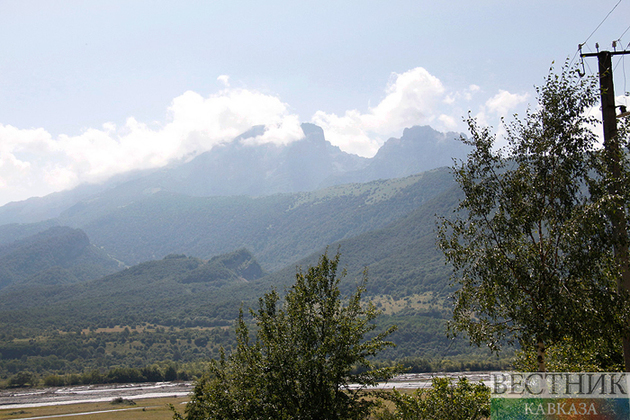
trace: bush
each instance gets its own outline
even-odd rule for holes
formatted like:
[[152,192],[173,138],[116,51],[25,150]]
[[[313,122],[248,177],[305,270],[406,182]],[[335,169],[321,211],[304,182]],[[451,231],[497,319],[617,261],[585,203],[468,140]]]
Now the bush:
[[63,386],[65,385],[65,381],[63,377],[55,374],[51,374],[53,375],[49,375],[44,378],[44,385],[50,387],[54,387]]
[[466,378],[461,378],[457,384],[453,384],[450,378],[433,378],[432,387],[427,389],[419,389],[411,394],[403,394],[394,389],[392,393],[386,397],[395,403],[395,409],[393,413],[387,411],[379,414],[377,418],[381,420],[421,420],[425,419],[438,420],[479,420],[490,416],[490,389],[481,383],[475,384],[470,383]]
[[20,371],[9,380],[9,387],[25,387],[34,386],[37,384],[37,380],[34,374],[30,373],[32,372]]

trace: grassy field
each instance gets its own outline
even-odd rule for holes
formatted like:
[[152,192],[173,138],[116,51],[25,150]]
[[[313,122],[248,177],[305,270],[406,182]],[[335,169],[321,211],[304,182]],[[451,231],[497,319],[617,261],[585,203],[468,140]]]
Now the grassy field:
[[[174,398],[139,399],[135,401],[135,405],[113,404],[108,402],[77,404],[20,409],[0,410],[0,420],[25,420],[48,419],[101,420],[169,420],[173,418],[173,414],[169,407],[170,403],[180,412],[184,411],[184,403],[189,401],[187,397]],[[384,406],[391,410],[393,409],[393,403],[384,400]],[[402,390],[402,392],[412,392],[412,390]]]
[[52,418],[57,419],[96,420],[161,420],[172,419],[173,413],[169,408],[168,404],[175,406],[179,411],[183,411],[183,403],[188,401],[188,397],[170,397],[166,398],[135,399],[135,405],[127,404],[114,404],[107,402],[76,404],[31,408],[0,410],[0,420],[11,419],[11,420],[40,419]]
[[379,295],[371,298],[371,302],[385,315],[393,315],[405,309],[424,310],[438,309],[443,309],[445,304],[444,298],[437,298],[433,292],[426,292],[422,294],[414,294],[398,299],[394,298],[389,295]]

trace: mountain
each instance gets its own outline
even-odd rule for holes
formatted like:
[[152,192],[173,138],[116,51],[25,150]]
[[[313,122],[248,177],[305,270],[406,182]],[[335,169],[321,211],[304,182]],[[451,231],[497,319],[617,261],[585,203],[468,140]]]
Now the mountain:
[[[31,284],[0,289],[0,372],[25,370],[49,373],[77,373],[123,366],[143,368],[152,363],[192,362],[220,357],[222,347],[227,351],[235,345],[232,325],[242,307],[247,321],[247,308],[255,308],[258,298],[273,288],[282,293],[295,281],[296,265],[304,269],[315,264],[322,253],[341,251],[340,267],[348,273],[340,285],[344,296],[352,292],[367,269],[368,279],[364,296],[384,312],[377,320],[376,334],[395,324],[399,328],[390,338],[397,346],[379,354],[385,360],[411,360],[427,367],[464,369],[468,366],[496,368],[486,351],[470,347],[464,338],[447,338],[445,323],[451,314],[445,297],[451,290],[448,281],[450,269],[435,244],[436,216],[450,214],[461,196],[448,170],[442,169],[400,179],[333,187],[315,192],[273,196],[275,201],[262,201],[248,208],[256,199],[239,196],[239,201],[222,203],[225,215],[215,223],[225,229],[220,235],[206,237],[208,243],[247,236],[242,233],[257,225],[251,215],[258,214],[263,219],[251,236],[264,243],[267,229],[273,231],[265,213],[279,212],[278,221],[285,217],[286,222],[273,237],[275,253],[265,254],[267,259],[299,245],[304,258],[294,259],[269,275],[249,250],[242,248],[206,259],[176,254],[138,264],[102,278],[71,284]],[[193,226],[204,218],[214,220],[217,201],[207,208],[203,200],[218,199],[189,197],[202,217],[190,219],[190,201],[176,207],[182,196],[173,196],[166,203],[158,192],[149,198],[158,200],[161,205],[147,204],[147,208],[163,208],[150,214],[148,226],[154,226],[152,218],[173,226],[164,232],[175,233],[189,222]],[[112,223],[112,236],[124,236],[120,243],[132,249],[137,235],[150,235],[145,229],[125,233]],[[339,232],[355,232],[332,240],[327,234],[335,218],[341,218]],[[441,364],[444,359],[474,361],[472,365]],[[132,226],[147,214],[138,209],[131,209],[139,217],[126,227]],[[169,208],[179,219],[160,219]],[[162,232],[158,237],[162,242],[173,238]],[[188,246],[205,237],[201,233]],[[235,228],[248,219],[244,229]],[[387,223],[380,220],[394,213]],[[2,247],[5,256],[12,251]],[[116,215],[120,223],[126,218]]]
[[[5,225],[10,224],[22,224],[26,223],[31,224],[42,222],[58,217],[62,212],[75,205],[85,200],[89,201],[93,197],[114,189],[133,180],[142,178],[152,173],[155,169],[138,171],[137,170],[115,175],[105,182],[101,184],[86,184],[80,185],[70,190],[52,193],[43,197],[32,197],[26,200],[15,202],[11,202],[0,207],[0,228]],[[3,232],[0,230],[0,243],[4,242]],[[127,191],[127,193],[135,196],[138,191]],[[122,191],[126,191],[123,186]]]
[[104,249],[107,253],[129,265],[153,259],[159,259],[169,254],[180,253],[206,259],[241,248],[247,248],[254,254],[266,270],[273,271],[292,263],[331,243],[382,227],[408,214],[426,201],[448,189],[454,184],[449,169],[443,168],[404,178],[330,187],[319,191],[256,197],[239,196],[233,197],[193,197],[161,191],[126,205],[112,208],[110,199],[98,199],[75,206],[62,214],[56,221],[60,224],[84,230],[93,242]]
[[257,126],[228,143],[219,145],[187,162],[175,162],[163,168],[121,174],[100,185],[83,185],[72,190],[0,206],[0,226],[11,223],[34,223],[56,218],[71,211],[77,211],[95,201],[100,203],[100,213],[104,214],[142,200],[156,193],[164,192],[196,197],[247,195],[253,197],[282,193],[314,191],[322,187],[406,176],[452,164],[451,158],[464,158],[467,147],[455,139],[460,136],[454,133],[440,133],[428,127],[413,127],[405,130],[401,139],[390,138],[373,158],[369,159],[346,153],[327,141],[321,128],[312,124],[302,124],[304,137],[300,140],[284,145],[268,143],[258,145],[254,139],[265,131],[263,126]]
[[[45,313],[70,316],[64,323],[103,322],[133,312],[135,322],[141,322],[143,314],[169,324],[178,323],[178,315],[189,320],[192,313],[205,323],[230,322],[240,302],[253,299],[272,287],[283,288],[294,280],[296,264],[303,267],[314,264],[328,245],[331,253],[339,247],[352,284],[366,266],[370,274],[369,296],[390,295],[396,298],[431,292],[441,294],[447,289],[448,270],[435,246],[435,214],[445,214],[454,206],[458,196],[450,172],[444,168],[404,178],[332,187],[314,192],[260,197],[190,197],[164,193],[153,194],[142,203],[127,206],[87,224],[86,231],[110,254],[138,261],[133,267],[107,277],[75,285],[41,281],[38,285],[22,282],[0,292],[0,311],[23,309],[25,304],[36,308],[38,321]],[[46,241],[75,236],[82,245],[90,244],[83,231],[64,227],[57,227],[0,248],[0,261],[19,250],[25,255],[24,249],[42,249]],[[39,252],[41,262],[29,269],[34,273],[59,264]],[[265,265],[268,271],[277,271],[267,276]],[[121,309],[122,304],[134,309]]]
[[325,139],[323,130],[318,126],[306,123],[301,125],[304,135],[304,139],[284,145],[279,145],[271,143],[252,145],[249,141],[264,132],[264,126],[256,127],[229,143],[216,146],[212,149],[179,166],[154,173],[142,180],[146,187],[193,196],[224,196],[243,195],[256,196],[314,190],[329,176],[347,172],[364,167],[368,159],[342,152],[338,147],[332,145]]
[[122,265],[91,244],[87,236],[83,231],[66,227],[53,227],[44,231],[4,245],[0,245],[0,289],[10,287],[74,283],[86,281],[104,276],[120,269]]
[[[400,139],[390,139],[375,158],[365,159],[349,156],[327,143],[320,128],[303,124],[304,139],[285,146],[252,144],[261,127],[256,127],[233,142],[167,168],[122,175],[100,186],[64,193],[0,208],[0,219],[13,221],[0,226],[0,280],[0,332],[0,373],[26,371],[49,373],[105,370],[117,366],[141,367],[166,361],[194,362],[220,356],[222,346],[228,350],[235,344],[230,327],[242,308],[255,307],[258,298],[273,288],[282,293],[295,279],[296,264],[304,268],[316,264],[321,253],[341,251],[341,266],[349,273],[341,285],[344,294],[354,288],[367,267],[369,279],[365,295],[383,312],[376,333],[395,323],[401,328],[391,338],[398,346],[383,355],[391,360],[403,357],[458,357],[472,354],[464,339],[448,340],[444,327],[450,311],[443,298],[450,290],[448,280],[450,269],[435,246],[436,215],[448,215],[460,197],[450,169],[444,167],[406,175],[424,166],[423,159],[441,162],[436,150],[460,153],[450,149],[453,133],[441,134],[425,126],[406,130]],[[375,178],[367,182],[337,183]],[[19,222],[26,215],[31,223]],[[118,261],[129,267],[121,270]]]
[[[328,244],[382,227],[408,214],[428,200],[450,188],[454,184],[449,169],[442,168],[403,178],[335,186],[316,191],[258,197],[237,196],[227,197],[194,197],[162,191],[133,198],[133,194],[112,196],[112,190],[77,204],[64,212],[56,219],[35,224],[13,224],[0,226],[0,244],[4,235],[17,239],[30,235],[53,226],[67,226],[84,231],[92,242],[114,258],[129,266],[145,261],[159,259],[170,254],[184,254],[206,259],[241,248],[248,248],[266,270],[274,271],[305,257]],[[116,197],[129,200],[116,201]]]
[[401,138],[391,138],[387,140],[365,167],[337,175],[332,175],[324,183],[328,185],[333,185],[354,182],[367,182],[371,180],[397,178],[445,166],[452,166],[454,159],[465,159],[470,150],[469,146],[459,140],[463,135],[455,132],[441,133],[428,126],[415,126],[404,130]]
[[[0,352],[11,356],[5,361],[0,360],[0,367],[26,354],[55,355],[62,359],[69,357],[67,348],[81,347],[85,365],[103,368],[127,364],[137,366],[138,360],[197,360],[219,356],[219,345],[234,345],[230,329],[225,329],[238,315],[239,308],[256,307],[256,299],[273,288],[282,293],[295,281],[296,266],[304,268],[315,264],[326,247],[321,247],[310,255],[271,274],[265,273],[249,250],[242,249],[206,260],[173,254],[159,260],[142,263],[105,277],[84,283],[4,289],[0,294],[0,323],[15,335],[26,329],[30,331],[58,329],[69,331],[104,330],[100,333],[69,335],[61,341],[57,335],[41,339],[38,349],[19,347],[20,342],[0,339]],[[365,296],[386,312],[378,318],[378,332],[395,323],[400,329],[390,337],[397,345],[380,356],[393,360],[408,357],[422,358],[473,357],[488,360],[487,354],[469,347],[465,339],[448,339],[445,333],[445,322],[450,314],[443,297],[451,290],[448,284],[450,269],[435,245],[436,216],[451,212],[460,197],[456,187],[452,186],[426,201],[408,214],[377,229],[329,244],[327,253],[341,252],[340,267],[348,272],[341,285],[343,294],[350,294],[367,268],[368,280]],[[115,334],[117,324],[136,330],[130,335]],[[191,337],[203,339],[202,346],[191,345]],[[168,326],[171,332],[166,335],[158,326]],[[100,341],[101,353],[94,351]]]
[[[265,272],[251,252],[241,249],[204,260],[179,254],[171,254],[159,260],[144,262],[98,279],[74,284],[38,284],[0,290],[0,324],[11,319],[21,319],[20,323],[45,324],[59,322],[70,326],[85,328],[113,323],[129,325],[149,321],[159,325],[227,325],[236,317],[241,301],[252,307],[256,299],[271,288],[281,291],[294,282],[296,266],[305,268],[316,264],[319,257],[327,249],[323,245],[306,257],[271,274]],[[457,203],[458,192],[453,188],[434,196],[409,214],[382,227],[347,239],[328,243],[328,253],[341,252],[341,266],[348,274],[341,287],[348,293],[362,276],[363,270],[368,269],[367,297],[390,296],[395,299],[403,299],[416,295],[431,294],[442,296],[449,291],[448,284],[449,268],[445,266],[443,257],[435,245],[435,214],[447,214]],[[53,230],[72,231],[66,228],[57,228]]]
[[109,209],[120,207],[160,191],[193,196],[232,196],[243,195],[258,196],[284,192],[306,191],[315,189],[329,176],[361,168],[367,163],[368,159],[343,152],[325,140],[323,130],[318,126],[304,123],[302,127],[305,138],[285,145],[279,145],[271,143],[255,144],[252,139],[264,132],[264,126],[257,126],[228,143],[219,145],[187,162],[175,162],[163,168],[130,172],[117,175],[101,185],[82,185],[71,190],[51,194],[44,197],[34,197],[24,201],[8,203],[0,208],[0,226],[12,223],[34,223],[57,217],[72,207],[98,199],[107,203]]

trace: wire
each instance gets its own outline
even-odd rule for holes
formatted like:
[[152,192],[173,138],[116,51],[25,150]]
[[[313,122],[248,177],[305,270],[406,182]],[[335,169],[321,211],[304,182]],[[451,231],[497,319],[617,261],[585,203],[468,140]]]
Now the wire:
[[589,71],[591,75],[594,74],[595,74],[588,63],[588,61],[585,61],[586,65],[587,66]]
[[[627,87],[627,83],[625,65],[625,54],[620,56],[613,68],[613,71],[615,71],[621,62],[622,66],[623,72],[623,80],[624,78],[623,85],[624,95],[626,96],[630,96],[630,92],[628,92]],[[630,29],[630,25],[619,38],[617,41],[621,44],[621,46],[624,50],[628,50],[630,47],[630,41],[628,44],[625,48],[623,48],[623,44],[621,43],[621,39],[626,32]]]
[[624,96],[628,96],[627,86],[626,81],[625,60],[625,55],[621,55],[617,61],[613,68],[613,72],[614,70],[615,72],[620,63],[622,64],[623,74],[623,86]]
[[629,29],[630,31],[630,27],[629,25],[627,29],[626,27],[626,29],[621,35],[618,39],[619,42],[621,42],[621,38],[626,34],[626,31],[627,33]]
[[[581,47],[586,46],[587,43],[590,39],[597,31],[603,24],[607,19],[613,12],[621,2],[623,0],[619,0],[615,5],[600,23],[592,32],[587,38],[584,42],[578,45],[578,50],[570,62],[570,65],[572,65],[576,57],[581,51]],[[630,27],[619,37],[619,41],[620,40]]]
[[623,0],[619,0],[615,6],[612,9],[601,22],[593,31],[584,42],[583,44],[586,44],[588,41],[603,24],[612,13],[617,7],[621,2]]

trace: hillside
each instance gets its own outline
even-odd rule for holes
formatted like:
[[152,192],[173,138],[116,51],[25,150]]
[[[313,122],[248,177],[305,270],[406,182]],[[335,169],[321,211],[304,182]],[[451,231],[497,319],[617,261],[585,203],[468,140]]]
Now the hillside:
[[391,138],[384,143],[373,158],[369,159],[366,165],[361,168],[336,175],[331,175],[323,184],[328,185],[334,185],[355,182],[368,182],[372,180],[404,177],[408,175],[428,171],[440,167],[452,166],[453,159],[464,159],[470,150],[469,146],[459,140],[464,134],[451,132],[445,133],[439,132],[428,126],[416,126],[404,129],[403,134],[400,138]]
[[182,255],[170,255],[160,260],[143,263],[93,281],[76,284],[31,284],[0,291],[0,323],[7,322],[18,313],[22,326],[33,328],[61,328],[73,330],[77,328],[104,327],[111,324],[132,325],[149,322],[165,325],[188,325],[205,326],[219,324],[224,326],[236,317],[241,295],[223,292],[256,280],[266,274],[247,250],[238,251],[215,257],[207,261]]
[[[461,193],[455,185],[434,197],[406,216],[389,224],[383,228],[368,232],[330,244],[327,248],[329,253],[338,251],[342,253],[341,263],[348,273],[348,279],[359,279],[366,268],[368,273],[367,296],[387,295],[400,299],[416,294],[432,293],[438,296],[444,296],[450,292],[448,281],[451,269],[445,265],[443,256],[436,246],[437,216],[446,215],[457,205]],[[293,281],[295,268],[290,266],[271,274],[266,280],[277,287],[284,287]],[[300,267],[306,267],[316,264],[319,257],[327,249],[323,248],[294,264]]]
[[[106,324],[133,324],[148,321],[164,325],[200,325],[229,324],[234,318],[240,302],[254,303],[256,297],[273,287],[282,291],[294,281],[296,266],[305,267],[316,264],[319,257],[325,251],[323,247],[311,255],[272,274],[266,275],[252,254],[244,249],[204,260],[177,254],[169,255],[160,260],[145,262],[100,279],[76,285],[62,285],[17,289],[0,293],[0,323],[8,312],[28,310],[28,317],[25,312],[19,317],[39,323],[78,325],[84,328]],[[328,253],[342,252],[341,265],[349,273],[342,286],[347,293],[361,277],[364,269],[368,269],[367,297],[389,296],[398,301],[414,295],[444,296],[448,289],[449,268],[444,265],[442,256],[435,246],[435,215],[445,213],[454,206],[457,196],[455,190],[449,190],[428,201],[410,214],[382,228],[328,245]]]
[[[445,336],[445,324],[451,313],[447,302],[449,269],[435,246],[436,215],[448,214],[460,197],[449,168],[440,168],[403,177],[345,184],[315,190],[259,196],[195,196],[194,191],[174,192],[163,186],[153,189],[153,181],[168,172],[152,171],[133,179],[122,179],[113,187],[99,190],[62,211],[55,218],[28,224],[8,224],[0,226],[0,271],[19,272],[17,261],[32,261],[20,280],[13,279],[0,292],[0,378],[22,370],[50,373],[83,372],[90,369],[106,370],[121,366],[143,367],[150,363],[195,362],[219,355],[222,346],[228,350],[235,344],[231,327],[241,308],[255,307],[258,298],[273,287],[282,293],[295,279],[296,267],[315,265],[321,253],[341,251],[341,266],[348,271],[341,290],[348,295],[367,269],[369,279],[365,296],[384,312],[378,320],[377,332],[395,323],[400,328],[391,338],[398,346],[381,354],[384,359],[440,360],[445,358],[486,360],[487,353],[469,347],[464,339],[451,340]],[[93,270],[90,278],[78,276],[73,265],[64,263],[82,246],[111,261],[120,261],[129,268],[113,273]],[[207,162],[196,169],[191,165],[179,179],[191,188]],[[416,130],[411,130],[384,152],[408,146]],[[359,179],[371,164],[346,172]],[[397,168],[379,169],[372,165],[372,177]],[[247,143],[234,144],[230,148],[248,148]],[[53,247],[57,253],[40,251]]]
[[0,289],[8,287],[19,287],[29,285],[50,285],[82,282],[104,276],[122,268],[121,264],[108,256],[101,250],[92,245],[87,236],[83,231],[66,227],[52,227],[44,231],[0,246]]
[[[242,249],[205,260],[173,254],[159,260],[142,263],[112,275],[91,282],[68,286],[60,285],[14,290],[0,294],[0,322],[7,316],[14,317],[14,311],[28,310],[19,317],[37,323],[73,325],[77,323],[83,328],[110,323],[138,323],[150,320],[155,323],[166,325],[189,325],[228,324],[234,319],[240,302],[250,302],[272,287],[282,290],[293,282],[296,266],[306,267],[315,264],[327,244],[325,244],[305,258],[267,276],[251,253]],[[344,287],[346,291],[361,277],[364,267],[369,271],[368,296],[390,296],[395,299],[430,293],[442,297],[446,291],[449,272],[435,246],[435,214],[442,214],[452,208],[456,199],[455,191],[451,188],[427,201],[408,215],[385,226],[341,241],[329,243],[329,252],[339,249],[342,254],[341,264],[349,271]]]
[[[160,260],[142,263],[101,279],[74,285],[39,286],[0,293],[0,323],[8,323],[20,319],[23,327],[45,329],[53,326],[70,330],[103,327],[110,325],[135,325],[147,322],[159,325],[172,325],[180,327],[230,325],[243,301],[247,307],[253,305],[257,297],[273,287],[281,291],[293,282],[297,265],[291,264],[278,272],[263,277],[263,272],[251,253],[241,250],[212,258],[207,261],[181,255],[170,255]],[[447,313],[441,303],[448,288],[448,270],[435,246],[435,216],[451,209],[457,196],[451,189],[433,198],[407,216],[382,228],[330,245],[329,252],[338,247],[342,253],[341,265],[349,271],[342,288],[347,292],[354,286],[366,266],[369,273],[368,296],[384,304],[386,300],[405,303],[397,309],[388,311],[389,316],[408,318],[419,316],[431,326],[431,340],[442,341],[443,330],[435,330]],[[322,251],[317,251],[297,264],[303,268],[315,263]],[[407,300],[415,295],[414,302]],[[425,302],[416,306],[415,301]]]
[[[282,292],[295,280],[296,264],[292,263],[275,273],[266,275],[251,253],[242,249],[205,260],[181,255],[169,255],[160,260],[145,262],[100,279],[76,284],[35,286],[0,290],[0,353],[6,356],[0,362],[0,374],[21,369],[51,372],[50,366],[58,366],[59,372],[79,372],[89,369],[110,369],[114,366],[144,366],[162,361],[194,362],[219,355],[220,346],[229,349],[235,343],[231,326],[240,308],[254,307],[259,296],[273,288]],[[382,357],[389,360],[404,359],[419,369],[429,368],[444,359],[471,361],[474,366],[490,366],[487,351],[469,347],[465,339],[448,339],[445,333],[445,322],[451,314],[444,299],[450,290],[448,286],[449,270],[435,246],[435,215],[448,213],[456,203],[459,192],[453,187],[429,199],[405,216],[381,228],[329,244],[328,253],[342,252],[341,266],[349,272],[342,284],[342,293],[349,294],[361,277],[364,268],[368,269],[367,297],[385,312],[378,319],[378,331],[394,324],[400,328],[390,337],[398,346],[383,353]],[[296,263],[303,268],[315,264],[325,246]],[[309,202],[323,198],[310,196]],[[78,332],[59,335],[58,331]],[[26,345],[28,338],[36,345]]]
[[13,238],[23,237],[53,225],[69,226],[84,231],[93,243],[113,257],[129,265],[161,258],[170,254],[184,254],[206,259],[241,248],[248,248],[266,270],[273,271],[292,263],[333,242],[380,228],[406,215],[453,185],[452,176],[447,168],[443,168],[403,178],[337,186],[311,192],[255,197],[193,197],[160,191],[120,206],[107,194],[73,207],[56,219],[36,224],[10,225],[0,226],[0,237],[5,232]]

